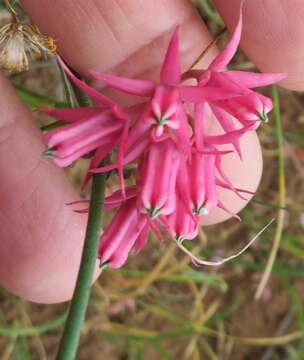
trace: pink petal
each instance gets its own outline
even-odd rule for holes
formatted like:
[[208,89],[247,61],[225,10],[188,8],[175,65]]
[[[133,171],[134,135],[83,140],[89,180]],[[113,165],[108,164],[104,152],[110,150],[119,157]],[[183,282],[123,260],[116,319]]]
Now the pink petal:
[[154,203],[152,205],[153,200],[153,196],[154,184],[158,176],[158,165],[160,160],[158,156],[158,144],[153,144],[149,149],[141,169],[139,171],[139,175],[141,187],[141,193],[140,197],[142,201],[143,208],[148,210],[155,209]]
[[114,102],[106,97],[96,90],[88,85],[83,81],[78,79],[72,72],[60,57],[59,55],[56,55],[58,61],[71,80],[93,100],[100,104],[104,106],[109,107],[115,106],[115,102]]
[[215,180],[215,157],[214,155],[210,155],[205,157],[205,180],[206,196],[205,205],[208,210],[212,208],[217,206],[219,201]]
[[[227,188],[231,190],[237,195],[244,200],[246,200],[243,196],[239,194],[239,193],[233,185],[229,179],[226,175],[222,167],[221,156],[216,156],[216,158],[215,165],[218,173],[224,181],[224,184],[228,186],[225,188]],[[217,184],[218,186],[218,181]]]
[[[95,131],[89,132],[84,132],[83,136],[82,134],[66,140],[58,144],[54,144],[56,153],[59,156],[64,157],[69,155],[93,143],[97,142],[101,146],[104,144],[115,143],[116,138],[120,134],[121,128],[116,124],[105,126],[100,128]],[[49,141],[50,147],[51,148],[53,147],[51,141]]]
[[208,68],[213,71],[217,71],[222,70],[228,65],[234,56],[238,48],[240,42],[242,30],[242,13],[244,0],[241,2],[240,9],[240,13],[238,22],[231,39],[228,44],[223,51],[222,50],[211,63]]
[[[124,158],[123,165],[126,165],[132,162],[142,155],[144,151],[147,147],[149,143],[149,139],[142,139],[144,140],[140,141],[133,146],[130,151],[126,154]],[[90,172],[93,173],[101,173],[108,172],[114,170],[118,168],[118,164],[111,164],[95,169],[91,169]]]
[[233,152],[233,150],[219,150],[213,149],[215,150],[202,150],[204,151],[197,150],[199,153],[207,155],[225,155],[232,154]]
[[188,122],[187,115],[183,109],[182,108],[178,115],[179,121],[179,127],[176,131],[175,129],[176,142],[178,146],[185,155],[190,155],[191,150],[190,133],[189,123]]
[[120,141],[119,142],[119,146],[117,164],[118,174],[119,176],[121,189],[124,196],[125,196],[125,190],[124,175],[123,171],[124,159],[125,149],[127,141],[129,130],[129,121],[125,121],[122,132]]
[[[151,217],[155,217],[161,213],[166,215],[174,210],[175,204],[175,192],[177,172],[178,171],[180,154],[173,140],[169,139],[160,143],[152,144],[147,153],[139,175],[141,191],[140,197],[142,201],[143,210],[147,211]],[[160,213],[154,213],[155,210]]]
[[[146,230],[147,226],[147,222],[146,218],[142,217],[137,223],[135,228],[130,228],[125,237],[118,245],[115,251],[111,257],[109,259],[111,268],[119,268],[124,265],[126,261],[131,250],[142,233],[144,230],[144,234],[148,235],[147,234]],[[146,240],[143,242],[146,243]]]
[[236,219],[241,222],[241,218],[236,214],[232,212],[223,205],[223,203],[219,200],[218,199],[217,207],[221,209]]
[[106,208],[114,208],[119,206],[125,201],[136,197],[138,190],[136,186],[130,186],[125,189],[125,198],[121,190],[118,190],[111,195],[106,197],[104,203]]
[[78,210],[73,210],[73,212],[80,214],[87,214],[89,210],[88,208],[84,209]]
[[157,223],[156,224],[155,220],[152,220],[151,218],[147,217],[148,222],[150,227],[153,231],[157,237],[160,241],[163,241],[164,239],[160,230]]
[[245,201],[247,201],[249,200],[240,194],[242,192],[247,193],[247,191],[236,188],[235,188],[229,184],[217,178],[216,179],[216,186],[232,191],[240,198]]
[[96,151],[91,160],[90,165],[85,178],[82,184],[81,189],[82,191],[85,188],[91,179],[93,175],[93,173],[89,170],[91,170],[98,167],[102,161],[116,145],[117,144],[114,140],[113,143],[105,144],[96,150]]
[[135,227],[138,220],[138,212],[136,208],[136,202],[134,198],[125,203],[119,208],[111,222],[104,232],[101,237],[100,242],[99,254],[102,262],[107,261],[111,258],[121,244],[123,245],[130,240],[131,236],[127,236],[130,230],[134,230],[134,226]]
[[190,191],[192,190],[188,168],[188,164],[186,156],[181,156],[180,161],[180,167],[178,172],[177,181],[177,188],[178,198],[183,202],[184,206],[188,211],[191,215],[192,214],[192,210],[193,204],[191,197]]
[[161,71],[160,76],[161,83],[169,85],[178,85],[180,81],[181,77],[181,70],[179,56],[179,45],[178,26],[174,32],[171,38],[164,61],[162,67]]
[[140,253],[146,244],[148,240],[149,230],[150,232],[150,226],[148,222],[143,229],[138,237],[138,238],[134,246],[134,250],[136,255]]
[[204,121],[205,103],[197,103],[199,104],[195,104],[195,108],[194,127],[194,134],[196,147],[200,150],[204,149],[203,148],[204,142]]
[[248,131],[248,127],[242,127],[244,128],[238,130],[232,131],[229,133],[222,135],[211,136],[207,136],[204,141],[210,145],[220,145],[232,143],[241,137]]
[[[57,151],[58,156],[54,157],[54,162],[60,167],[66,167],[70,165],[75,161],[86,154],[90,153],[93,150],[103,145],[104,145],[104,139],[97,139],[97,140],[86,145],[72,152],[65,156],[60,156],[60,152]],[[114,141],[112,144],[113,148],[114,146]]]
[[175,212],[166,217],[161,217],[161,221],[169,234],[173,237],[178,239],[182,238],[183,239],[192,239],[197,236],[198,230],[198,223],[197,218],[193,218],[184,205],[183,201],[178,198],[177,202],[177,206]]
[[90,70],[90,72],[94,77],[96,79],[102,82],[115,89],[125,92],[129,94],[140,96],[152,96],[155,89],[155,85],[152,81],[127,78],[113,75],[101,73],[94,70]]
[[[228,133],[236,130],[236,128],[234,124],[230,114],[229,114],[219,107],[218,107],[214,105],[210,104],[211,109],[216,118],[225,132]],[[241,150],[240,143],[239,139],[235,139],[237,140],[231,142],[240,158],[241,159],[242,159],[242,155]]]
[[91,201],[84,199],[82,200],[78,200],[67,203],[65,203],[65,205],[69,206],[81,204],[87,204]]
[[60,120],[71,122],[81,121],[86,120],[99,114],[105,111],[101,108],[87,107],[88,108],[82,107],[78,108],[54,109],[38,109],[37,111],[45,114],[49,116],[54,117]]
[[246,91],[241,89],[237,92],[233,93],[234,92],[228,92],[227,90],[220,87],[204,86],[206,87],[192,86],[181,86],[180,91],[182,100],[194,103],[209,102],[215,101],[224,100],[237,97],[244,95],[247,93]]
[[251,88],[261,87],[266,86],[277,83],[285,78],[286,78],[287,74],[283,73],[259,73],[240,71],[228,71],[223,73],[229,78],[236,83],[237,83],[244,87]]
[[121,126],[121,122],[117,120],[109,110],[103,110],[98,112],[95,116],[81,119],[77,121],[71,123],[67,125],[50,131],[43,136],[45,143],[47,143],[49,147],[53,147],[57,145],[61,142],[66,141],[77,136],[84,137],[86,132],[92,132],[100,130],[102,131],[102,128],[110,125],[111,123],[115,126]]
[[[220,88],[228,93],[235,94],[241,94],[242,96],[246,95],[251,92],[250,91],[249,89],[243,86],[239,83],[233,80],[229,77],[227,75],[228,72],[212,72],[211,75],[210,79],[207,86],[216,87]],[[199,86],[203,86],[205,85],[201,85],[201,81]]]
[[194,206],[198,209],[202,206],[205,200],[206,193],[205,182],[205,164],[206,156],[195,150],[192,155],[191,159],[189,163],[189,181],[191,196],[192,201]]

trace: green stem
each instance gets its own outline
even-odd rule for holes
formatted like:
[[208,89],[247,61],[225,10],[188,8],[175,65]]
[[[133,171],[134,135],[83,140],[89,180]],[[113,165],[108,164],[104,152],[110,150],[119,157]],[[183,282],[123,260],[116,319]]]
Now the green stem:
[[96,174],[93,178],[91,199],[90,204],[87,227],[82,257],[75,290],[71,303],[68,317],[64,329],[57,356],[57,360],[71,360],[75,358],[79,342],[81,329],[85,316],[88,304],[90,293],[90,289],[93,277],[98,249],[101,225],[101,216],[104,199],[106,178],[105,174]]
[[198,3],[199,7],[201,7],[203,13],[213,22],[217,25],[222,27],[223,25],[224,27],[224,23],[222,19],[218,13],[214,10],[212,8],[207,0],[200,0]]
[[285,216],[286,212],[285,210],[286,204],[286,186],[285,169],[284,146],[284,138],[281,120],[280,106],[280,102],[278,90],[276,86],[272,86],[272,94],[274,105],[274,116],[276,127],[276,132],[278,148],[278,176],[279,198],[279,204],[278,219],[272,247],[270,255],[268,259],[266,267],[258,287],[255,294],[255,299],[258,300],[260,299],[265,288],[269,280],[277,255],[279,249],[284,227]]
[[[74,92],[75,96],[78,101],[79,105],[88,107],[93,105],[93,104],[90,98],[78,87],[73,83],[71,83],[72,88]],[[80,78],[79,74],[77,73],[75,73],[76,76]]]

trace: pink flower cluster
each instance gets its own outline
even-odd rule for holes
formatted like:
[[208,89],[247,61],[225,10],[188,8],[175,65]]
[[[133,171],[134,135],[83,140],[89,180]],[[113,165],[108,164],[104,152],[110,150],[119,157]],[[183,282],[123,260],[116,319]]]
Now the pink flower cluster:
[[[252,88],[272,84],[282,79],[284,74],[264,74],[236,71],[226,71],[226,67],[236,52],[240,40],[242,25],[242,14],[231,40],[227,46],[211,63],[207,69],[199,70],[191,70],[183,74],[180,67],[178,29],[174,31],[164,59],[160,74],[160,82],[124,78],[92,71],[94,78],[110,87],[127,94],[144,98],[142,103],[129,107],[124,107],[116,103],[74,76],[67,66],[59,59],[70,79],[90,97],[96,105],[88,108],[84,107],[67,109],[41,110],[49,115],[68,122],[68,124],[48,132],[44,138],[48,151],[53,153],[55,163],[61,167],[68,166],[84,155],[91,154],[90,167],[83,185],[86,185],[94,173],[118,170],[121,188],[105,200],[105,208],[117,208],[114,218],[101,236],[99,254],[100,262],[115,268],[123,266],[132,248],[137,254],[145,245],[151,230],[160,236],[163,228],[179,245],[186,239],[192,239],[197,236],[201,218],[217,206],[229,212],[219,198],[218,187],[229,189],[242,198],[246,191],[234,187],[225,174],[221,166],[222,158],[227,153],[236,152],[241,158],[240,138],[249,131],[255,131],[261,122],[267,121],[267,114],[273,106],[270,99],[252,90]],[[210,136],[205,134],[204,118],[207,108],[213,112],[214,117],[223,130],[223,134]],[[131,163],[136,169],[136,185],[125,187],[123,169]],[[116,163],[100,166],[101,162],[116,149],[117,157]],[[232,148],[228,151],[220,150],[219,145],[230,144]],[[186,85],[191,78],[194,85]]]

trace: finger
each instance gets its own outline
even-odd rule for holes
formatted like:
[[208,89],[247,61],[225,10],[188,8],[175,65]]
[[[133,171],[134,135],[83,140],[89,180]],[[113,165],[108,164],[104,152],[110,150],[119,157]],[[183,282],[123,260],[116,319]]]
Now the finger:
[[[139,76],[152,77],[158,72],[160,63],[168,44],[168,40],[176,25],[181,25],[181,50],[184,67],[188,66],[199,53],[206,44],[210,42],[211,38],[194,7],[186,0],[147,1],[145,2],[133,0],[99,0],[93,1],[79,0],[75,1],[65,0],[60,0],[53,2],[46,0],[23,0],[22,3],[32,18],[39,26],[41,30],[51,35],[56,39],[59,51],[64,58],[71,66],[84,74],[88,74],[89,69],[114,72],[118,75],[122,73],[126,76],[135,77]],[[213,48],[208,54],[205,60],[208,61],[216,54]],[[48,16],[44,16],[47,12]]]
[[19,296],[39,302],[56,302],[69,298],[73,290],[83,242],[85,225],[85,218],[73,213],[65,203],[75,200],[77,196],[66,179],[63,173],[50,162],[42,158],[42,152],[44,148],[30,111],[24,105],[16,95],[12,87],[1,74],[0,81],[1,94],[0,101],[1,114],[0,123],[0,170],[1,174],[0,195],[1,202],[0,207],[0,280],[2,285]]
[[[279,72],[288,73],[287,79],[283,80],[281,85],[290,89],[299,90],[304,90],[304,69],[303,65],[304,49],[303,36],[304,38],[304,25],[303,21],[304,13],[304,4],[302,0],[296,0],[292,1],[284,0],[279,1],[273,0],[256,0],[254,1],[246,1],[244,8],[244,25],[241,44],[242,48],[259,69],[266,72]],[[223,17],[230,30],[234,28],[238,15],[241,0],[214,0],[218,10]]]
[[[153,77],[159,68],[170,33],[177,24],[181,25],[182,61],[185,69],[209,42],[210,37],[195,10],[187,0],[159,0],[151,2],[100,0],[90,2],[84,1],[59,0],[55,2],[44,0],[24,0],[23,4],[42,30],[56,38],[61,54],[74,68],[86,74],[89,68],[105,71],[109,70],[129,76]],[[38,198],[37,190],[28,194],[27,201],[27,213],[34,215],[39,210],[42,221],[26,218],[19,225],[19,232],[15,234],[15,229],[6,225],[5,230],[1,235],[2,249],[9,248],[11,255],[15,254],[14,262],[22,264],[15,268],[14,279],[5,269],[6,263],[0,265],[1,282],[18,294],[33,300],[47,302],[63,300],[71,296],[78,265],[84,228],[84,220],[79,220],[63,205],[67,201],[74,200],[75,196],[57,171],[51,164],[45,162],[38,178],[44,179]],[[30,120],[23,107],[22,117],[26,123],[22,136],[28,139],[26,143],[17,135],[15,142],[21,141],[22,146],[13,151],[19,156],[26,153],[29,142],[35,144],[35,155],[31,154],[32,159],[40,159],[41,143],[35,139],[36,131],[31,130],[25,137]],[[254,191],[258,183],[261,170],[261,163],[259,158],[257,164],[240,177],[238,185]],[[261,150],[254,135],[244,139],[244,157],[250,158],[249,154],[256,154]],[[19,183],[25,188],[18,175],[16,162],[11,164],[13,175],[7,176],[8,182]],[[229,171],[234,173],[240,169],[239,160],[229,160]],[[53,232],[41,240],[41,233],[45,230],[44,219],[50,221],[49,230]],[[16,208],[8,209],[4,218],[12,219],[16,214]],[[3,101],[16,103],[10,89],[6,98],[2,96]],[[235,199],[234,205],[238,211],[245,203]],[[15,147],[15,143],[6,147],[2,154]],[[9,165],[4,161],[0,166],[0,172]],[[204,62],[209,62],[214,53],[210,52]],[[14,241],[22,233],[24,241]],[[219,221],[223,215],[216,215],[214,221]],[[13,260],[6,260],[12,270]],[[28,258],[31,253],[31,261],[24,262],[23,258]],[[59,287],[57,282],[61,275],[63,279]],[[12,201],[7,193],[8,202]],[[48,213],[48,205],[52,211]]]

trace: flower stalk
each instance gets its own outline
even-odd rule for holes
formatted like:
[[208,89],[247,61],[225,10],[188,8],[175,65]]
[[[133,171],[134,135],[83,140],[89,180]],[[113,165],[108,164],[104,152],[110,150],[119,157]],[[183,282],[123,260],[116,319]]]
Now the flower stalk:
[[106,178],[106,174],[94,174],[92,184],[92,189],[87,226],[82,257],[76,285],[70,307],[68,316],[60,343],[56,360],[71,360],[75,358],[79,342],[82,325],[84,321],[89,300],[91,285],[95,268],[99,244],[101,225],[101,218],[105,192]]
[[[81,333],[82,325],[84,321],[90,296],[90,291],[96,265],[99,245],[102,217],[102,211],[104,202],[106,183],[106,173],[102,174],[94,174],[92,177],[92,188],[89,208],[87,225],[82,256],[74,293],[72,298],[68,315],[60,342],[56,359],[61,360],[70,360],[76,358],[76,355]],[[74,94],[79,104],[86,106],[90,103],[86,98],[86,96],[83,92],[81,97]],[[64,76],[65,86],[65,91],[69,90],[65,97],[71,97],[72,89],[68,79]],[[73,101],[69,106],[75,106]],[[58,65],[61,70],[61,64]]]

